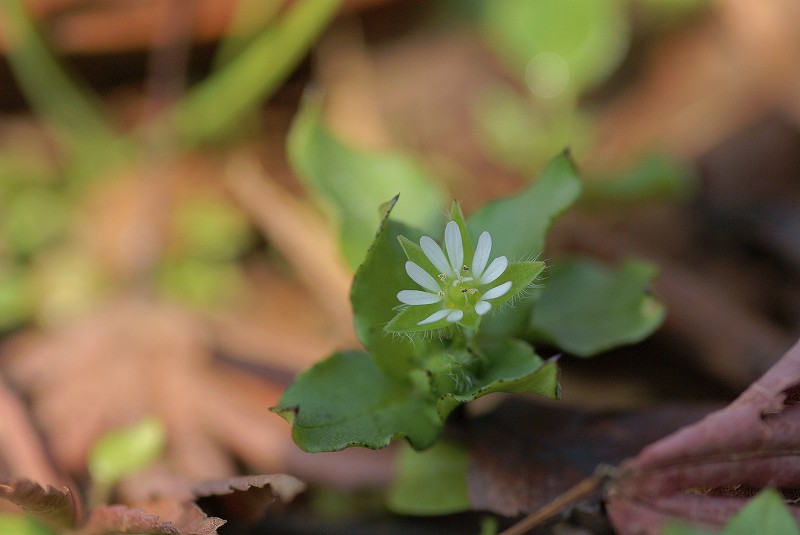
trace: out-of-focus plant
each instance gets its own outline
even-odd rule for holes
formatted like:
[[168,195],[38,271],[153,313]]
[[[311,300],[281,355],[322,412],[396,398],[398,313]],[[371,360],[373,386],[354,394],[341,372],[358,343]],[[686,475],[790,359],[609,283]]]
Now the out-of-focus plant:
[[[583,97],[606,83],[622,62],[630,44],[632,11],[644,13],[640,18],[657,22],[674,21],[708,5],[707,0],[680,0],[673,2],[655,2],[643,0],[579,0],[567,3],[556,0],[502,0],[483,4],[477,11],[477,21],[488,42],[518,84],[494,80],[475,103],[474,116],[479,138],[488,152],[505,165],[530,175],[541,167],[550,155],[568,145],[579,158],[593,146],[597,139],[593,109],[582,101]],[[623,177],[588,177],[587,186],[597,183],[610,185],[595,189],[594,196],[610,192],[612,202],[617,180],[625,182],[620,188],[665,197],[685,194],[693,178],[686,168],[668,160],[665,156],[644,155]],[[654,160],[665,162],[659,174],[651,173]],[[656,175],[662,188],[652,187]]]
[[[91,261],[62,263],[66,257],[75,260],[75,231],[86,219],[79,209],[81,199],[113,168],[135,167],[147,159],[143,139],[171,137],[180,151],[239,135],[242,120],[270,96],[306,53],[339,6],[339,0],[303,0],[296,2],[242,2],[234,19],[231,37],[225,41],[211,75],[193,86],[159,116],[147,117],[130,132],[122,129],[89,87],[71,74],[40,33],[23,0],[9,0],[0,4],[0,14],[5,24],[6,54],[16,81],[36,115],[51,133],[57,150],[0,146],[0,331],[37,319],[62,315],[103,294],[102,288],[114,275],[107,276]],[[228,298],[240,285],[241,275],[236,256],[250,243],[244,217],[233,207],[216,200],[198,202],[193,198],[179,199],[172,229],[166,229],[180,246],[163,251],[150,275],[160,290],[195,305],[209,306]],[[52,269],[54,262],[61,263],[57,272]],[[87,295],[73,295],[89,288]]]

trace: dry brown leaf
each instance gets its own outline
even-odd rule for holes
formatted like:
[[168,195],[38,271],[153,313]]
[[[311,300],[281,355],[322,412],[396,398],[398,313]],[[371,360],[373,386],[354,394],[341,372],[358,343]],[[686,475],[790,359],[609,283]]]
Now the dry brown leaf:
[[74,494],[67,488],[57,489],[51,486],[44,488],[31,480],[21,479],[16,481],[4,482],[0,481],[0,498],[4,498],[18,506],[24,511],[36,517],[55,529],[63,530],[72,528],[77,520],[78,511]]
[[216,360],[208,327],[203,321],[176,307],[143,299],[129,298],[111,303],[87,317],[44,335],[31,334],[6,345],[0,369],[31,398],[33,414],[44,433],[58,466],[69,473],[83,473],[89,450],[99,437],[111,429],[134,422],[146,415],[156,415],[164,421],[169,435],[165,461],[171,473],[190,480],[214,479],[232,475],[237,471],[228,449],[260,469],[275,471],[282,463],[283,451],[291,445],[287,429],[265,409],[277,401],[282,385],[269,382]]
[[471,503],[476,509],[493,511],[508,516],[535,511],[591,474],[599,464],[613,464],[621,461],[652,441],[689,422],[696,420],[709,412],[709,407],[673,406],[638,412],[594,412],[536,404],[526,400],[511,398],[491,413],[469,422],[470,464],[467,477]]
[[[638,456],[622,465],[617,478],[609,492],[608,507],[610,517],[621,534],[657,534],[665,522],[675,518],[705,526],[722,526],[743,506],[751,490],[772,487],[797,491],[800,487],[800,362],[800,341],[763,376],[727,407],[646,447]],[[792,505],[789,510],[800,521],[800,507]]]
[[265,475],[240,476],[221,480],[203,482],[193,486],[192,490],[195,500],[201,509],[211,514],[235,520],[237,524],[251,524],[263,517],[267,507],[277,498],[285,503],[291,501],[299,493],[305,491],[305,483],[291,476],[281,474]]

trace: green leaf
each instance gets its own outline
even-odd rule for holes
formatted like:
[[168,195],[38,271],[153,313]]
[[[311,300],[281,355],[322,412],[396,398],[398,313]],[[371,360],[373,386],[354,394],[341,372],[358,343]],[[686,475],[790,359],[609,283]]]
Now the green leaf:
[[385,374],[368,354],[359,352],[342,352],[335,354],[299,375],[295,381],[284,393],[278,406],[271,409],[293,424],[292,436],[298,446],[309,452],[336,451],[352,446],[363,446],[375,449],[386,447],[393,438],[403,436],[417,449],[429,447],[439,435],[442,425],[424,377],[416,381],[405,380]]
[[696,178],[690,168],[675,161],[659,155],[650,155],[631,168],[613,178],[588,180],[585,184],[585,191],[581,201],[594,204],[621,203],[638,203],[650,200],[685,198],[691,193],[695,186]]
[[400,290],[412,288],[413,283],[405,271],[406,255],[399,239],[401,234],[419,238],[420,232],[390,218],[397,198],[385,210],[384,218],[363,263],[356,272],[350,296],[353,307],[355,329],[359,338],[382,369],[396,377],[405,378],[409,370],[417,364],[417,356],[423,352],[428,342],[419,340],[413,341],[407,337],[388,333],[383,329],[395,316],[400,303],[397,299],[397,294]]
[[441,441],[423,452],[416,451],[407,446],[401,447],[397,461],[395,479],[389,489],[387,499],[388,508],[396,513],[421,516],[450,514],[470,509],[466,476],[469,460],[467,448],[449,441]]
[[544,361],[534,353],[530,345],[519,340],[507,339],[480,347],[486,358],[483,369],[477,374],[473,374],[464,366],[459,375],[455,369],[446,369],[438,373],[432,373],[431,382],[435,384],[441,384],[440,376],[444,374],[453,381],[451,392],[441,395],[438,401],[439,413],[443,420],[461,402],[468,402],[494,392],[521,393],[534,393],[553,399],[560,398],[560,387],[558,383],[558,369],[555,361]]
[[321,106],[317,99],[308,98],[298,114],[289,135],[288,150],[292,165],[307,187],[324,203],[339,226],[342,251],[349,265],[354,268],[361,262],[373,238],[373,231],[379,224],[381,214],[374,208],[400,192],[405,202],[394,211],[393,218],[427,231],[440,230],[442,219],[442,207],[445,199],[442,189],[409,156],[396,152],[368,152],[347,146],[333,136],[322,123]]
[[637,342],[653,332],[661,323],[665,314],[665,306],[646,292],[656,274],[656,268],[645,262],[628,260],[612,271],[590,260],[573,260],[555,265],[549,270],[546,285],[534,307],[529,326],[535,336],[578,356],[590,356],[618,345]]
[[791,514],[779,492],[773,489],[766,489],[761,492],[744,506],[728,523],[723,530],[719,532],[703,529],[677,522],[669,524],[664,528],[663,535],[737,535],[800,535],[800,529],[797,522]]
[[[490,40],[515,71],[523,75],[534,94],[540,93],[541,85],[551,85],[553,76],[563,79],[566,74],[567,93],[575,94],[605,79],[620,62],[627,48],[628,28],[624,3],[616,0],[539,0],[535,1],[505,0],[497,0],[487,3],[485,13],[485,27]],[[545,58],[550,56],[560,59],[560,63],[538,62],[536,57]]]
[[0,513],[0,534],[6,535],[53,535],[54,532],[49,529],[34,518],[19,514],[4,513]]
[[93,447],[88,457],[88,468],[93,479],[97,482],[104,485],[111,485],[132,474],[143,469],[158,459],[162,452],[166,441],[166,431],[161,421],[154,417],[149,417],[142,420],[133,426],[113,431],[102,437]]
[[723,535],[751,535],[757,533],[761,535],[800,535],[800,528],[788,509],[780,493],[773,489],[767,489],[757,495],[730,520],[723,531]]
[[335,15],[340,4],[340,0],[302,0],[291,4],[279,18],[254,37],[242,51],[211,76],[195,87],[178,103],[167,117],[169,127],[175,130],[182,141],[189,146],[211,141],[230,130],[249,112],[253,111],[268,96],[275,91],[307,53],[317,37]]
[[474,238],[484,230],[489,231],[493,239],[492,256],[506,255],[510,260],[530,259],[542,253],[546,234],[551,224],[559,215],[576,201],[581,191],[581,183],[569,154],[564,152],[551,161],[532,185],[516,195],[488,203],[471,216],[468,224],[470,235]]

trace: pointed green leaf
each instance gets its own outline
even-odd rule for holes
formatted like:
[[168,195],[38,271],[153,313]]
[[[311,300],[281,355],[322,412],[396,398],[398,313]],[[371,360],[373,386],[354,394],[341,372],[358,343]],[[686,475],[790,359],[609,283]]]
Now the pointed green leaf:
[[511,261],[534,258],[542,252],[544,246],[546,233],[554,219],[575,202],[581,191],[581,184],[570,156],[565,152],[553,159],[533,184],[517,195],[488,203],[471,216],[468,226],[472,237],[476,238],[484,230],[489,231],[493,239],[492,256],[506,255]]
[[[405,271],[406,254],[398,238],[401,234],[418,238],[420,232],[388,218],[393,213],[394,201],[386,208],[384,218],[363,263],[356,272],[350,296],[353,307],[355,328],[359,338],[382,369],[394,376],[404,378],[409,370],[415,366],[416,356],[425,349],[426,342],[411,339],[386,332],[384,328],[397,315],[397,307],[401,305],[397,297],[398,291],[406,289],[412,289],[417,286]],[[427,316],[422,316],[418,321]]]
[[549,270],[546,285],[534,307],[529,326],[534,336],[553,344],[577,356],[590,356],[618,345],[637,342],[652,333],[662,322],[666,311],[663,304],[648,294],[647,290],[656,274],[656,269],[651,265],[640,261],[628,260],[613,271],[589,260],[576,260],[557,264]]
[[375,449],[386,447],[393,438],[403,436],[417,449],[425,448],[434,443],[443,425],[436,411],[435,403],[426,389],[424,381],[414,382],[386,375],[368,354],[360,352],[343,352],[335,354],[299,375],[295,381],[284,393],[278,406],[271,409],[293,424],[292,436],[297,445],[309,452],[336,451],[352,446],[363,446]]
[[545,267],[545,263],[540,261],[515,262],[509,263],[504,273],[495,281],[491,283],[491,287],[496,287],[508,281],[512,281],[512,286],[508,292],[502,296],[489,300],[493,308],[497,308],[509,301],[519,296],[520,293],[533,284],[537,277],[541,274]]
[[441,228],[442,210],[445,198],[441,187],[426,174],[417,163],[405,155],[397,152],[368,152],[347,146],[333,136],[322,123],[321,105],[317,99],[307,99],[296,118],[289,136],[289,155],[292,165],[307,187],[324,203],[339,226],[342,250],[347,261],[353,268],[361,262],[373,238],[373,231],[378,225],[380,217],[375,207],[400,192],[406,201],[396,209],[393,218],[430,232]]
[[800,529],[796,521],[790,513],[780,493],[773,489],[768,489],[761,492],[739,511],[729,522],[723,531],[723,535],[749,535],[757,533],[761,535],[800,535]]

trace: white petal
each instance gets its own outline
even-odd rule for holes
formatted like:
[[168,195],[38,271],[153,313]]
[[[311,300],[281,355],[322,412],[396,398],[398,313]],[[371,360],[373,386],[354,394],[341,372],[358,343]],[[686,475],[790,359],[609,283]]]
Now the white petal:
[[474,277],[478,278],[482,275],[488,261],[491,249],[492,243],[491,235],[485,230],[480,236],[478,240],[473,259],[472,268],[472,272]]
[[441,301],[442,297],[432,293],[415,290],[403,290],[397,293],[398,300],[405,304],[412,305],[423,305],[435,303]]
[[463,311],[459,310],[455,309],[457,310],[451,310],[446,319],[447,319],[448,322],[456,322],[462,319],[463,315],[464,315]]
[[445,242],[448,258],[455,274],[459,274],[463,265],[464,255],[463,245],[460,230],[458,225],[455,221],[451,221],[446,225],[445,232]]
[[422,268],[413,262],[407,260],[405,267],[408,274],[415,282],[424,288],[438,294],[440,287],[436,279],[435,279],[427,272]]
[[427,236],[422,236],[419,242],[423,251],[426,256],[440,272],[450,276],[454,275],[448,261],[440,247],[433,239]]
[[479,279],[480,284],[487,284],[492,282],[502,275],[506,269],[508,264],[507,258],[504,255],[496,258],[491,262],[486,270]]
[[487,291],[482,295],[481,299],[484,300],[493,299],[501,296],[506,294],[510,289],[512,285],[512,281],[508,281]]
[[481,316],[489,312],[491,308],[491,304],[486,301],[481,300],[476,303],[474,307],[477,314]]
[[438,321],[446,316],[453,311],[450,309],[442,309],[432,314],[426,318],[416,324],[419,325],[423,325],[431,323]]

